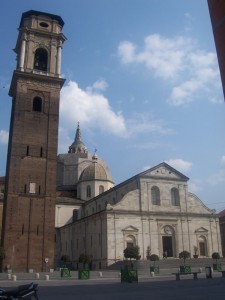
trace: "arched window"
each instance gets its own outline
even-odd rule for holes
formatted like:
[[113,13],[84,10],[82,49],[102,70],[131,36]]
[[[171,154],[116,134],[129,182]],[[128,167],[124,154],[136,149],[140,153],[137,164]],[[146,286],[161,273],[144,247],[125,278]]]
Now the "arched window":
[[33,100],[33,111],[40,112],[42,111],[42,99],[39,97],[35,97]]
[[91,188],[88,184],[86,191],[86,195],[89,199],[91,196]]
[[172,188],[171,191],[171,202],[172,206],[179,206],[180,204],[179,190],[176,188]]
[[48,54],[46,50],[42,48],[38,48],[35,52],[34,59],[34,69],[42,71],[47,71],[48,58]]
[[104,191],[104,187],[105,186],[101,185],[99,187],[99,194],[103,193]]
[[157,186],[153,186],[151,189],[151,201],[153,205],[160,205],[160,191],[158,187]]

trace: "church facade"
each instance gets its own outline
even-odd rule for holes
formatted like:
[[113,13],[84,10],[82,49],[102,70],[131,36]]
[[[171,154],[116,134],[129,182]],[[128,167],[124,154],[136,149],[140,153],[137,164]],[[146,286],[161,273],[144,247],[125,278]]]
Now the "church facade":
[[[168,257],[177,257],[181,251],[186,250],[194,255],[194,247],[198,248],[199,257],[210,257],[213,252],[221,252],[221,245],[219,223],[218,217],[214,211],[207,208],[199,198],[188,191],[188,178],[164,162],[125,181],[115,186],[111,185],[103,192],[99,192],[99,187],[102,186],[104,180],[112,184],[111,177],[103,176],[98,172],[93,172],[94,169],[105,169],[95,154],[91,160],[86,160],[87,165],[80,174],[76,185],[77,193],[76,198],[84,202],[71,210],[69,223],[64,220],[64,225],[57,228],[57,234],[56,253],[69,256],[75,268],[81,253],[92,257],[93,268],[103,268],[124,259],[123,250],[131,245],[139,245],[141,259],[147,259],[148,254],[157,254],[161,259],[166,251]],[[93,197],[87,198],[89,186]],[[78,192],[82,183],[83,193]],[[63,203],[59,201],[60,209],[63,209]],[[104,174],[109,174],[108,169]]]

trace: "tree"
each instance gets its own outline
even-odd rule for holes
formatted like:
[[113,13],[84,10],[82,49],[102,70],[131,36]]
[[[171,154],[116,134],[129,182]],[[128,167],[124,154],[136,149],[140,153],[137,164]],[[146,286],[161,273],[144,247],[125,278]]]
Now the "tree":
[[189,258],[190,258],[190,253],[187,251],[185,250],[179,253],[179,258],[182,259],[183,259],[184,263],[185,266],[186,259]]
[[87,265],[90,261],[90,257],[88,255],[84,254],[80,254],[79,259],[78,258],[79,263],[83,263],[83,266],[84,268],[86,263]]
[[68,262],[70,262],[70,258],[69,255],[62,255],[61,258],[62,263],[63,261],[63,266],[66,267]]
[[127,247],[124,251],[124,256],[125,258],[129,258],[131,262],[132,257],[134,259],[138,259],[140,258],[139,251],[139,246],[131,246]]
[[159,261],[159,256],[155,254],[151,254],[153,255],[150,255],[150,261],[153,261],[154,263],[154,268],[155,266],[155,262],[158,261]]
[[217,260],[220,259],[220,254],[218,252],[214,252],[212,255],[212,258],[216,260],[216,264],[217,264]]

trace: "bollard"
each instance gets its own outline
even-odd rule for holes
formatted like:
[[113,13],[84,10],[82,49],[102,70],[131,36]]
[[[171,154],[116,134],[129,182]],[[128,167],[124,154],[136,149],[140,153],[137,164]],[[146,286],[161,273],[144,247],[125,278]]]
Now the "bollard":
[[39,273],[36,273],[36,279],[39,279]]
[[153,276],[154,278],[155,274],[154,272],[150,272],[152,278]]
[[7,274],[7,277],[10,281],[12,278],[12,274]]
[[47,282],[49,279],[49,275],[45,275],[45,278]]
[[16,275],[12,275],[12,280],[14,281],[18,280],[17,279]]
[[101,271],[100,273],[99,271],[99,277],[102,277],[103,276]]

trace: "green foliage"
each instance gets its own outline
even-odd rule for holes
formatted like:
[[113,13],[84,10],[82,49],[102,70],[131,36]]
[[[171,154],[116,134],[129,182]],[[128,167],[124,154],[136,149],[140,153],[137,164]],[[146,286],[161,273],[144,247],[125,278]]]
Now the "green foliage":
[[181,260],[182,258],[184,262],[184,266],[185,264],[186,259],[190,258],[190,253],[187,251],[185,250],[179,253],[179,257]]
[[65,262],[65,263],[70,261],[70,259],[69,255],[62,255],[61,257],[61,261]]
[[192,247],[194,248],[194,254],[197,255],[198,253],[198,247],[196,246]]
[[84,254],[80,254],[79,258],[78,262],[79,260],[79,263],[83,263],[84,267],[85,265],[86,264],[90,263],[90,257],[88,255]]
[[154,262],[154,266],[155,266],[155,262],[158,261],[159,261],[159,256],[155,254],[151,254],[153,255],[150,255],[150,261],[153,261]]
[[220,260],[220,254],[218,252],[214,252],[212,255],[212,258],[216,260],[216,262],[219,258]]
[[124,257],[126,258],[130,258],[131,261],[132,257],[134,259],[139,259],[140,255],[139,254],[139,247],[137,246],[131,246],[127,247],[124,251]]

